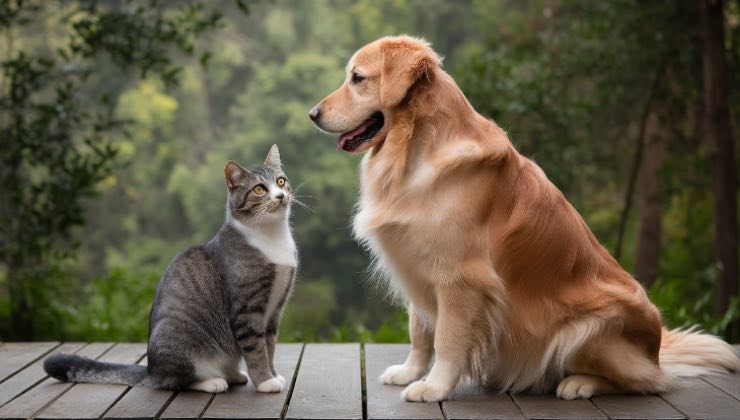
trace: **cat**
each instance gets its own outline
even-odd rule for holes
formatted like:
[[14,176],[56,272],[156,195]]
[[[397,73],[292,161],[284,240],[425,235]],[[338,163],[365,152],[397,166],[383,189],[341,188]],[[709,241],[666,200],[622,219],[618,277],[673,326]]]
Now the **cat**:
[[216,235],[207,243],[189,248],[174,258],[161,278],[156,291],[149,321],[148,366],[100,362],[74,355],[57,354],[45,359],[44,369],[51,376],[61,381],[112,383],[175,390],[189,389],[213,393],[226,392],[230,383],[245,384],[248,380],[247,373],[239,368],[243,359],[258,392],[282,392],[286,380],[276,371],[273,363],[276,339],[284,306],[293,289],[298,262],[298,255],[289,224],[291,204],[294,197],[290,184],[283,170],[277,146],[273,144],[263,165],[247,170],[232,161],[227,162],[224,170],[227,192],[226,220]]

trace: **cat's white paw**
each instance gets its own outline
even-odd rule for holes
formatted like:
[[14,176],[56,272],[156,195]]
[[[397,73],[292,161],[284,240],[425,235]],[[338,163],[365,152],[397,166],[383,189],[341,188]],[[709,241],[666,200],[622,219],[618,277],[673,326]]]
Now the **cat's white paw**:
[[248,378],[247,372],[243,370],[239,370],[230,381],[231,383],[240,384],[247,384],[249,379]]
[[277,374],[276,378],[281,384],[284,388],[286,382],[285,378],[282,375],[278,374]]
[[276,376],[272,378],[264,381],[260,383],[257,387],[257,392],[273,393],[277,393],[282,391],[284,384],[280,382]]
[[446,399],[448,393],[447,389],[435,385],[424,380],[420,380],[408,385],[401,394],[402,399],[412,402],[437,402]]
[[210,393],[221,393],[225,392],[228,388],[228,383],[222,378],[212,378],[204,380],[193,383],[190,387],[193,391],[194,390]]
[[423,369],[414,368],[404,364],[400,364],[398,365],[393,365],[388,367],[380,377],[380,379],[384,384],[395,385],[406,385],[421,378],[425,373]]

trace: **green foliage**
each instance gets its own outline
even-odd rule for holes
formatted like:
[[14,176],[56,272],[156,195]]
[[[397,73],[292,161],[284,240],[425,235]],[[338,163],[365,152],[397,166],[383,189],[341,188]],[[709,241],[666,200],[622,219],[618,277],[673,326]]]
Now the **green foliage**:
[[[357,158],[334,151],[335,139],[318,132],[307,117],[307,110],[341,83],[347,58],[358,47],[380,36],[403,33],[426,37],[445,58],[445,65],[478,110],[496,119],[523,153],[534,158],[584,217],[601,242],[613,250],[641,117],[653,82],[670,66],[680,100],[670,104],[672,133],[669,156],[661,175],[668,192],[659,280],[649,292],[671,326],[699,323],[716,332],[738,313],[738,304],[722,319],[710,315],[715,272],[708,159],[696,133],[701,94],[696,2],[587,1],[389,0],[281,0],[254,3],[222,0],[211,2],[0,2],[0,25],[10,44],[3,59],[0,125],[3,138],[0,201],[0,285],[17,284],[21,300],[0,294],[0,336],[9,338],[11,311],[4,303],[25,301],[34,320],[33,338],[92,340],[144,340],[147,332],[147,316],[157,278],[175,254],[190,245],[208,240],[223,222],[226,195],[222,169],[229,158],[248,166],[260,163],[271,144],[278,143],[286,171],[306,207],[294,207],[293,225],[300,251],[301,266],[295,292],[288,305],[281,331],[281,341],[407,341],[408,320],[403,309],[393,308],[367,280],[368,258],[352,239],[350,221],[358,189]],[[733,79],[740,78],[740,26],[728,27],[728,55]],[[634,261],[637,221],[629,217],[621,261],[629,269]],[[20,264],[7,258],[23,246]],[[730,13],[737,18],[737,2],[729,2]],[[737,94],[732,109],[740,110]]]
[[[0,30],[5,34],[6,48],[0,63],[2,71],[2,90],[0,94],[0,137],[4,138],[0,154],[0,194],[3,198],[0,208],[0,259],[5,267],[5,282],[9,292],[11,328],[1,328],[15,338],[33,338],[39,318],[32,311],[37,307],[44,307],[47,296],[37,293],[44,288],[45,275],[43,267],[53,267],[50,256],[75,249],[69,234],[72,228],[84,223],[83,199],[93,196],[99,183],[111,173],[117,152],[112,139],[127,122],[115,113],[115,90],[110,87],[88,91],[97,78],[107,75],[95,71],[103,56],[109,57],[117,68],[139,70],[142,76],[155,73],[169,86],[177,83],[181,69],[169,56],[173,47],[192,54],[196,37],[215,28],[221,20],[219,12],[208,13],[202,5],[185,5],[167,8],[154,1],[136,5],[101,6],[97,1],[78,1],[59,11],[43,1],[3,1],[0,10]],[[35,48],[27,31],[46,30],[46,12],[56,12],[55,28],[63,33],[66,43],[52,51],[48,41],[42,48]]]
[[[106,276],[95,279],[83,287],[75,305],[65,305],[58,309],[62,314],[62,335],[68,340],[102,341],[106,340],[127,341],[145,341],[148,335],[148,320],[152,299],[160,273],[140,273],[125,271],[119,268],[113,268]],[[58,333],[48,338],[60,337]]]

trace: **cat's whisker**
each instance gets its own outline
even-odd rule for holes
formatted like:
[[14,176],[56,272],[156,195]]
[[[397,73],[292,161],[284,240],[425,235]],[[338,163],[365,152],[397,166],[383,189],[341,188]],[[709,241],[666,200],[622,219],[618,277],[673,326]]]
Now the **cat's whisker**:
[[292,197],[291,200],[302,207],[314,213],[318,213],[318,211],[316,209],[305,203],[304,203],[297,198],[296,197]]

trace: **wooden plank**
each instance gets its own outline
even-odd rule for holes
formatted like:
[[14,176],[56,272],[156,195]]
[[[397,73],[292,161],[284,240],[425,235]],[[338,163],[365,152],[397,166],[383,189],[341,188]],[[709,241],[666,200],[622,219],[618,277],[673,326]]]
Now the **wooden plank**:
[[[42,382],[28,390],[24,393],[0,408],[0,418],[5,419],[25,419],[31,417],[45,406],[69,389],[75,384],[72,383],[60,382],[52,378],[47,378]],[[103,354],[114,345],[111,343],[94,343],[86,346],[76,353],[80,355],[93,358],[97,358]]]
[[362,397],[359,343],[350,344],[307,344],[304,349],[300,367],[286,416],[289,419],[362,419]]
[[[142,387],[133,387],[112,407],[104,414],[103,418],[108,419],[153,419],[164,407],[170,399],[174,397],[174,391],[158,390]],[[138,363],[141,365],[146,365],[146,356]]]
[[606,395],[593,397],[592,400],[606,415],[613,419],[633,419],[637,418],[642,419],[685,419],[686,417],[659,397],[654,395],[643,396],[637,395]]
[[713,386],[699,378],[681,378],[676,384],[673,390],[667,393],[661,395],[661,397],[688,417],[695,419],[727,419],[737,420],[740,416],[740,401],[720,391]]
[[[130,388],[124,385],[79,383],[74,386],[40,413],[36,418],[45,419],[97,419]],[[118,363],[136,363],[144,356],[146,349],[146,344],[140,343],[117,344],[99,360]]]
[[605,417],[590,400],[562,400],[557,398],[553,395],[536,395],[518,394],[512,396],[515,402],[519,407],[524,415],[530,419],[555,419],[559,420],[574,419],[600,419]]
[[468,387],[460,391],[456,392],[452,399],[443,402],[442,405],[447,418],[451,420],[462,419],[493,419],[497,420],[506,419],[523,419],[524,417],[519,409],[514,403],[511,396],[507,394],[497,394],[483,391],[478,388]]
[[256,392],[254,384],[250,382],[246,385],[236,386],[232,385],[226,393],[216,395],[202,416],[203,419],[229,419],[233,418],[250,419],[279,419],[290,396],[290,387],[292,383],[303,345],[299,344],[277,344],[275,359],[275,369],[286,378],[286,388],[281,393],[265,394],[260,394]]
[[[44,358],[39,358],[33,363],[0,384],[0,406],[2,406],[15,397],[38,383],[47,377],[46,373],[43,369],[43,364]],[[67,353],[74,353],[83,347],[85,343],[66,343],[54,349],[52,353],[64,352]]]
[[41,342],[19,343],[3,343],[0,347],[0,382],[4,381],[10,376],[23,369],[28,365],[41,357],[59,345],[61,343],[55,342]]
[[365,349],[365,378],[367,397],[367,419],[440,419],[444,418],[438,403],[409,403],[402,400],[400,396],[403,387],[382,384],[379,378],[383,371],[390,365],[403,363],[409,351],[409,344],[366,344]]
[[702,377],[703,379],[718,388],[737,399],[740,400],[740,374],[713,374]]
[[192,391],[185,391],[177,394],[176,396],[161,415],[160,419],[198,419],[213,398],[213,395],[208,393]]

